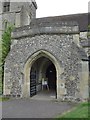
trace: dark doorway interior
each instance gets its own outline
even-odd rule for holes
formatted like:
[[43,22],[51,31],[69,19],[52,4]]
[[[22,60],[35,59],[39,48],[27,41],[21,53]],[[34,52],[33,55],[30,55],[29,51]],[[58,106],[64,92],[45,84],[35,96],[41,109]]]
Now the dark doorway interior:
[[45,94],[45,98],[47,96],[48,98],[48,96],[56,98],[57,95],[56,90],[56,69],[53,63],[49,59],[45,57],[40,57],[42,58],[37,59],[33,64],[30,71],[30,96],[32,97],[36,95],[36,96],[39,95],[39,98],[42,94],[44,96]]
[[56,90],[56,70],[54,65],[52,64],[50,65],[49,65],[46,71],[46,76],[48,79],[48,84],[50,89],[52,90]]

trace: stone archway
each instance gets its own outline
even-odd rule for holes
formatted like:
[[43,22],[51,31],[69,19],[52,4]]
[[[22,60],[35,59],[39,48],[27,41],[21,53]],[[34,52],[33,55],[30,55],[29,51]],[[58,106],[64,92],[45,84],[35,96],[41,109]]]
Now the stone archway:
[[[43,56],[42,56],[39,58],[32,64],[30,72],[30,97],[33,97],[35,95],[41,95],[45,96],[44,95],[49,97],[52,96],[56,98],[56,69],[54,65],[51,60],[48,60],[50,59]],[[46,85],[44,85],[44,84],[46,80]]]
[[60,97],[60,89],[59,84],[60,86],[59,82],[60,84],[60,77],[59,79],[61,71],[60,65],[57,59],[50,53],[44,50],[40,50],[40,51],[35,52],[27,61],[24,68],[24,83],[22,88],[23,88],[22,98],[23,97],[30,97],[30,74],[31,68],[33,64],[33,62],[34,64],[36,60],[42,57],[48,58],[54,65],[56,69],[56,83],[57,87],[56,85],[57,99],[59,95]]

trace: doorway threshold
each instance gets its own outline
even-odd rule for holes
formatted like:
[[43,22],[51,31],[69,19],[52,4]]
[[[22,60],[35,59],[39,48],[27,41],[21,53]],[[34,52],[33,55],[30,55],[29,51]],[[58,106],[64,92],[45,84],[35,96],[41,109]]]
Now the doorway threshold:
[[55,91],[51,91],[43,90],[45,91],[41,91],[37,93],[37,94],[32,97],[31,98],[31,99],[38,100],[56,100],[56,98]]

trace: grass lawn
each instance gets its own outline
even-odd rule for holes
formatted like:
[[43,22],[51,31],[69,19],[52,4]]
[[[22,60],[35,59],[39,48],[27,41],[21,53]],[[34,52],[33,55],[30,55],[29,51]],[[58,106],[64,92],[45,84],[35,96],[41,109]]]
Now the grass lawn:
[[[74,108],[70,111],[65,113],[62,115],[57,117],[58,120],[63,119],[61,118],[88,118],[88,115],[90,117],[89,111],[90,111],[90,101],[89,103],[87,102],[83,102],[85,103],[81,103]],[[90,120],[90,118],[89,119],[87,120]],[[70,120],[71,120],[72,119],[70,119]]]
[[2,43],[0,38],[0,96],[2,93],[2,69],[1,65],[2,63],[2,58],[1,60],[2,56]]
[[[2,80],[0,79],[0,91],[0,95],[2,95]],[[1,74],[0,73],[0,77],[1,78]],[[1,71],[0,70],[0,72],[1,72]]]
[[7,97],[0,97],[0,101],[6,101],[10,99]]

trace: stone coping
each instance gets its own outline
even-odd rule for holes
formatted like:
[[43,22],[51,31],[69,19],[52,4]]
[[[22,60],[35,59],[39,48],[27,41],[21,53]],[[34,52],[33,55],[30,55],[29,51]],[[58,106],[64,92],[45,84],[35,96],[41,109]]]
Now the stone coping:
[[12,33],[12,39],[18,38],[16,39],[29,36],[33,37],[32,36],[44,34],[78,34],[79,32],[79,27],[77,25],[75,26],[76,25],[72,26],[63,25],[60,27],[53,26],[49,27],[40,27],[32,28],[29,26],[22,27],[20,28],[16,28]]

